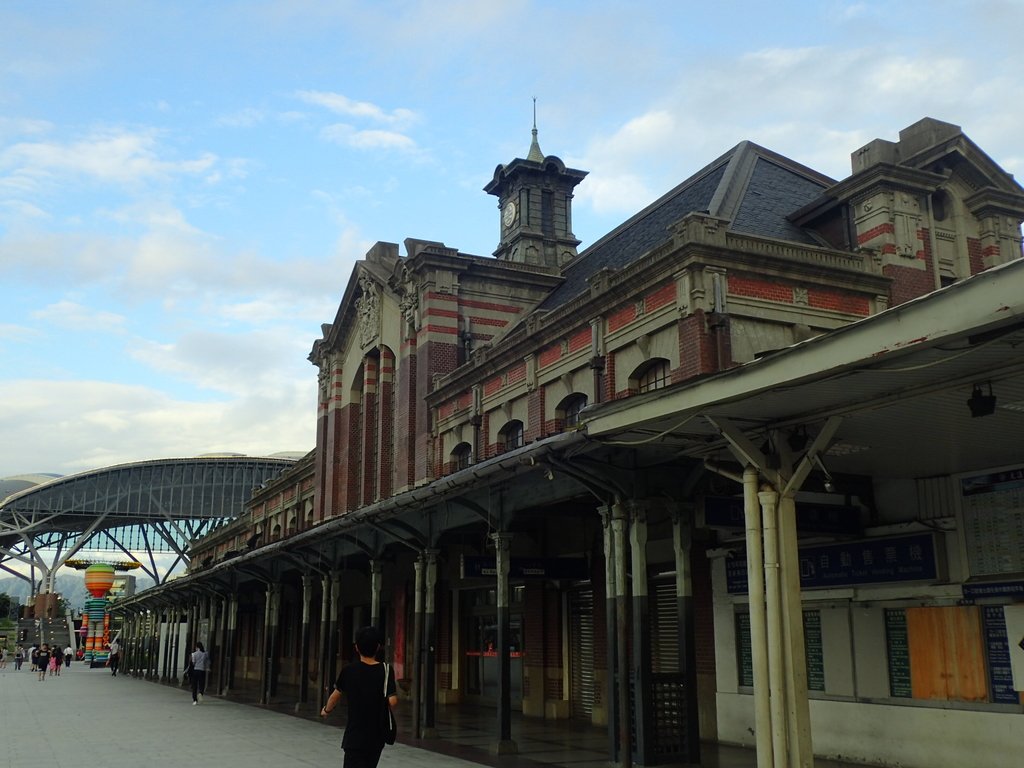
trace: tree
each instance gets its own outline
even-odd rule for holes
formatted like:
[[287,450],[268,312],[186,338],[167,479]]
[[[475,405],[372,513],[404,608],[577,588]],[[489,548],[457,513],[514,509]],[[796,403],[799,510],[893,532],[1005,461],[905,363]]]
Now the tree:
[[16,602],[6,593],[0,593],[0,619],[6,619],[11,618],[11,613]]

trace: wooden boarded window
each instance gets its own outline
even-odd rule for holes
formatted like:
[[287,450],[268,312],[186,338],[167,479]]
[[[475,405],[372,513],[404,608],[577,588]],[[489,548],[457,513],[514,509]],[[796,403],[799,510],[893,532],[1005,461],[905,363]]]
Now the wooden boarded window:
[[916,699],[946,700],[984,702],[988,700],[988,690],[981,618],[978,606],[911,607],[905,610],[911,671],[912,696]]

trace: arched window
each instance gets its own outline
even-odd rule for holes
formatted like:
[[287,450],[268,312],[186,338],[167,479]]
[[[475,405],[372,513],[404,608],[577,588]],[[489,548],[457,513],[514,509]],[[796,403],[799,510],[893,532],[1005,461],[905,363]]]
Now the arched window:
[[457,445],[450,454],[450,462],[452,471],[457,471],[469,467],[472,459],[472,447],[468,442],[464,442]]
[[524,426],[522,422],[518,420],[512,420],[505,424],[499,432],[499,446],[501,451],[509,451],[524,445]]
[[638,394],[663,388],[670,383],[670,362],[663,358],[656,358],[646,362],[636,369],[631,379],[631,389],[635,388]]
[[574,428],[579,422],[579,416],[582,409],[586,407],[588,403],[588,399],[587,395],[580,393],[574,393],[563,399],[556,410],[556,416],[561,422],[564,429]]

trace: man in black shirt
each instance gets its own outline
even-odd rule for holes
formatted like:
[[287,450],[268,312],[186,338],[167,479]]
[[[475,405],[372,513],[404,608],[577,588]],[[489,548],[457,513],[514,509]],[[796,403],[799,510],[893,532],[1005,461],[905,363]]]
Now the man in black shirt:
[[343,669],[337,679],[334,689],[320,713],[320,717],[325,717],[335,708],[344,694],[348,702],[348,715],[342,745],[345,754],[343,768],[376,768],[385,742],[385,736],[382,724],[382,716],[386,689],[388,706],[393,708],[397,703],[396,687],[393,670],[382,664],[376,658],[381,645],[379,632],[373,627],[365,627],[356,633],[355,646],[360,658]]
[[38,681],[45,681],[50,659],[50,651],[49,646],[43,642],[35,658],[38,672]]

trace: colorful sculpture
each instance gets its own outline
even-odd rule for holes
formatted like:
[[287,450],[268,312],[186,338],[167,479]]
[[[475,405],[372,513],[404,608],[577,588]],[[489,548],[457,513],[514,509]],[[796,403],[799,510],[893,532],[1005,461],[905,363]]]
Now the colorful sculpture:
[[140,563],[134,561],[120,562],[97,562],[79,559],[67,560],[64,565],[80,570],[85,569],[84,579],[85,585],[91,596],[85,603],[85,609],[83,615],[83,627],[85,631],[83,660],[93,667],[105,666],[109,656],[110,628],[109,600],[107,594],[115,581],[115,572],[132,570],[141,567]]
[[94,563],[85,570],[85,585],[92,597],[86,600],[84,618],[87,622],[88,629],[85,640],[85,654],[83,658],[91,667],[102,666],[106,663],[108,657],[109,631],[109,616],[107,612],[108,600],[106,595],[114,581],[115,566],[105,563]]

